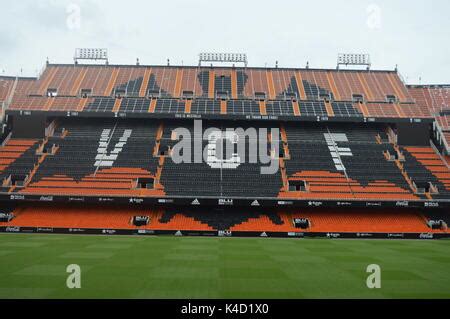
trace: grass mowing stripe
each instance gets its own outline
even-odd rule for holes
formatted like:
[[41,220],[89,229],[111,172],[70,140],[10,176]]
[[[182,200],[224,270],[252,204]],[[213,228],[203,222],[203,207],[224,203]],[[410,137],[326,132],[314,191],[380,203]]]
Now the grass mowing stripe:
[[[29,234],[0,234],[0,298],[450,298],[450,241],[387,240],[350,240],[247,238],[155,237],[124,237]],[[67,289],[66,284],[67,274],[64,267],[71,263],[80,264],[82,289]],[[381,289],[368,289],[366,285],[366,266],[373,263],[381,266]]]

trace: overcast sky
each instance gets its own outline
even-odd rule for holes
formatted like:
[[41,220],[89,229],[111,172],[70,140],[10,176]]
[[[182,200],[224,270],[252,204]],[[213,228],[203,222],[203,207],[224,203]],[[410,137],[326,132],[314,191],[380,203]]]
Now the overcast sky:
[[337,53],[370,53],[374,69],[394,69],[396,64],[407,83],[418,83],[421,76],[423,84],[450,84],[450,1],[446,0],[310,0],[306,1],[292,0],[157,0],[142,1],[130,0],[27,0],[13,1],[0,0],[2,11],[0,22],[0,75],[21,75],[36,76],[43,67],[47,56],[51,63],[72,63],[75,47],[108,48],[110,64],[134,64],[138,56],[142,64],[165,64],[168,57],[172,64],[197,65],[199,52],[247,52],[250,66],[274,66],[277,59],[280,67],[304,67],[308,60],[311,67],[335,68]]

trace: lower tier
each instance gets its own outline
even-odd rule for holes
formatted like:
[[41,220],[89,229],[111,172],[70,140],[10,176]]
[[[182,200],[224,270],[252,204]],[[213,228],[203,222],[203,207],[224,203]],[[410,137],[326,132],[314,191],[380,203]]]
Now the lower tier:
[[[277,210],[237,208],[229,209],[202,208],[198,209],[178,207],[161,209],[147,208],[136,208],[123,206],[91,206],[83,205],[59,206],[42,204],[36,205],[3,206],[0,211],[13,217],[9,222],[0,222],[0,232],[28,232],[106,234],[154,234],[228,236],[254,236],[301,237],[314,236],[337,237],[400,238],[438,238],[450,236],[446,226],[450,221],[450,215],[440,211],[427,211],[408,209],[375,210],[351,209],[315,209]],[[136,227],[133,222],[135,216],[148,217],[148,224]],[[440,221],[443,225],[438,229],[434,229],[429,226],[429,220]]]

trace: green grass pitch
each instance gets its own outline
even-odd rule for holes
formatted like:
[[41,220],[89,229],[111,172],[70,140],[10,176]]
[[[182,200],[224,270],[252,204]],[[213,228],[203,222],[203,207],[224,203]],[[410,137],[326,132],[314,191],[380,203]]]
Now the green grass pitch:
[[[95,236],[25,234],[0,234],[0,298],[450,298],[450,241],[372,240],[286,239],[264,238],[231,238]],[[70,264],[78,264],[81,268],[81,289],[68,289],[66,285],[66,267]],[[378,264],[381,268],[381,289],[368,289],[366,285],[366,267],[370,264]]]

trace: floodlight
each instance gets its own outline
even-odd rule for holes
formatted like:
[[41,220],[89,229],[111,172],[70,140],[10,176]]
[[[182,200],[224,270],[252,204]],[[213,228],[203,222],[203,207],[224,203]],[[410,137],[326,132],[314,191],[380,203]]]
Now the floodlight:
[[77,48],[75,51],[74,60],[76,64],[79,60],[104,60],[108,63],[108,56],[107,49],[103,48]]
[[228,62],[239,63],[243,63],[246,67],[248,62],[247,59],[247,55],[243,53],[212,53],[204,52],[199,54],[199,64],[200,66],[202,62]]
[[337,69],[341,65],[362,65],[367,66],[369,69],[371,65],[370,58],[369,54],[350,54],[347,53],[343,54],[338,54],[337,65]]

